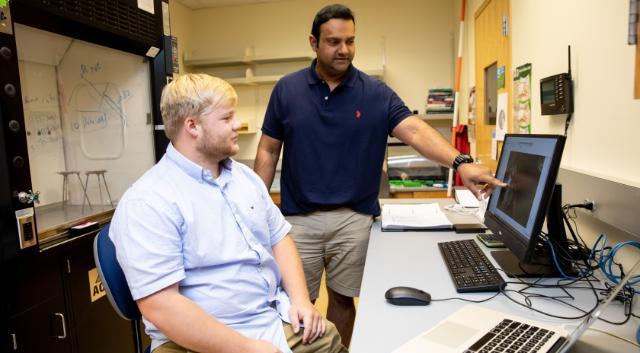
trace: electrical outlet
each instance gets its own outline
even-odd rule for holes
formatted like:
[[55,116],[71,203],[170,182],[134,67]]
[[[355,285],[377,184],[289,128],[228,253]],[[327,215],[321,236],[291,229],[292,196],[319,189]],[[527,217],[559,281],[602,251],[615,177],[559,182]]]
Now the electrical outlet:
[[[595,201],[593,201],[587,198],[587,199],[584,200],[584,204],[588,207],[584,207],[588,210],[592,212],[595,212],[596,208],[596,204]],[[591,206],[590,207],[587,205],[591,204]]]

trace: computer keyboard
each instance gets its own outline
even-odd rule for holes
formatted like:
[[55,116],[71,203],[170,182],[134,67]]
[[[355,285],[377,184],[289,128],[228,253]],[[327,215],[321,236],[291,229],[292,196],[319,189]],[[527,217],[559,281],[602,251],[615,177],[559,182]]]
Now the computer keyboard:
[[495,268],[477,245],[474,240],[461,240],[437,243],[439,248],[458,293],[475,292],[496,292],[501,290],[507,285]]
[[[493,352],[508,353],[514,352],[521,353],[533,353],[538,352],[545,343],[552,337],[555,332],[509,319],[505,319],[487,333],[463,353],[489,353]],[[565,340],[562,336],[560,339]]]

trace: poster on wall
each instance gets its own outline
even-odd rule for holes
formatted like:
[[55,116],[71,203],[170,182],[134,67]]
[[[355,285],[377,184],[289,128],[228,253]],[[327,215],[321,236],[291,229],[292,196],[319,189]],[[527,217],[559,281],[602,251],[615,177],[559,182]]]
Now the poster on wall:
[[514,72],[514,95],[513,103],[514,133],[526,134],[531,133],[531,75],[532,65],[529,62],[516,68]]
[[468,126],[469,126],[468,130],[469,142],[475,141],[475,134],[476,116],[475,112],[476,108],[475,98],[476,100],[476,91],[475,86],[470,89],[468,104]]

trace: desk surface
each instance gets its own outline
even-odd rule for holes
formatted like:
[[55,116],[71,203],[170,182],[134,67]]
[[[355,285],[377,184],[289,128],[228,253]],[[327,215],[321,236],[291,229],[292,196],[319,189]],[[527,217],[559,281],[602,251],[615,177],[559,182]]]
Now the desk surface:
[[[350,353],[388,353],[419,334],[429,329],[467,303],[459,300],[432,303],[423,307],[404,307],[394,306],[385,302],[384,293],[388,288],[396,286],[408,286],[428,291],[434,299],[456,297],[478,300],[489,297],[493,293],[460,294],[456,292],[437,247],[438,242],[462,239],[474,239],[475,235],[456,234],[450,231],[408,232],[381,232],[379,220],[373,223],[352,341],[350,348]],[[588,330],[571,352],[639,352],[638,347],[594,330]],[[491,300],[477,305],[526,317],[530,319],[555,325],[576,325],[582,320],[563,320],[551,318],[515,304],[502,294]],[[635,331],[640,324],[640,320],[633,318],[624,326],[611,325],[598,320],[592,327],[635,341]],[[572,303],[582,308],[589,309],[595,305],[595,298],[591,290],[572,289],[571,293],[577,299]],[[536,301],[534,307],[561,315],[578,316],[578,312],[558,303]],[[617,321],[623,319],[621,303],[612,303],[602,317]],[[473,217],[447,212],[453,223],[473,222]],[[560,289],[546,289],[541,293],[562,295]],[[497,267],[487,248],[479,243],[480,247]],[[403,203],[434,202],[434,199],[406,201]],[[454,203],[449,199],[437,199],[443,205]],[[508,289],[519,288],[520,284],[508,284]],[[557,280],[547,278],[546,283],[555,284]],[[381,203],[388,202],[398,203],[398,200],[381,200]],[[634,312],[640,308],[636,300]]]

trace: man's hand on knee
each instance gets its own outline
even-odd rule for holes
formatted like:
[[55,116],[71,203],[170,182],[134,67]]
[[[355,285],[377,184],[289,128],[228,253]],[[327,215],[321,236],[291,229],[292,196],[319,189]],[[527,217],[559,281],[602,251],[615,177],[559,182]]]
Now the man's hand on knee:
[[304,328],[302,341],[304,345],[314,342],[319,337],[324,336],[326,328],[324,320],[322,316],[314,306],[309,302],[303,304],[297,303],[292,303],[289,313],[293,330],[297,334],[300,330],[300,322],[302,322]]

